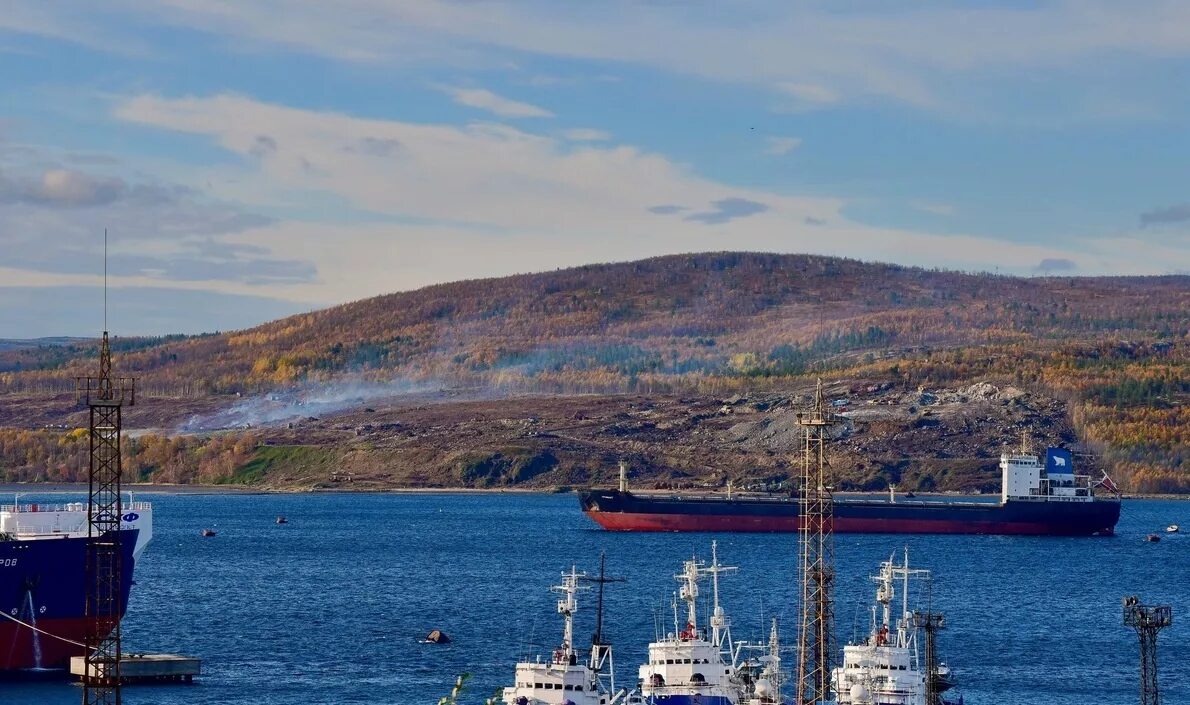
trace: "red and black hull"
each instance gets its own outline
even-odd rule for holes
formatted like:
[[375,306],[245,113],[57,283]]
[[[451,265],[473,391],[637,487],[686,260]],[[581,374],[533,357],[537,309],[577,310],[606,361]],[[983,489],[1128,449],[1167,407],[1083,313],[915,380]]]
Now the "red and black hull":
[[[1026,501],[992,502],[899,499],[895,502],[867,499],[836,499],[833,505],[832,529],[839,533],[903,533],[1090,536],[1112,534],[1120,516],[1120,501],[1099,499],[1089,502]],[[613,490],[591,490],[579,494],[583,511],[603,528],[616,531],[796,532],[800,527],[799,500],[788,497],[753,497],[641,495]]]

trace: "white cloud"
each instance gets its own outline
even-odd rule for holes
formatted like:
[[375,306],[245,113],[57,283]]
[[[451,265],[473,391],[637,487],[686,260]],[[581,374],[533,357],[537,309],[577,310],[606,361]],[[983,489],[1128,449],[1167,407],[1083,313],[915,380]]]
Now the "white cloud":
[[802,141],[800,138],[776,136],[767,138],[767,146],[765,150],[767,154],[780,156],[788,153],[801,145]]
[[777,91],[794,98],[799,102],[818,105],[824,105],[838,102],[841,97],[837,92],[822,85],[810,83],[781,82],[776,85]]
[[[702,3],[561,3],[539,0],[460,3],[441,0],[344,0],[333,4],[312,0],[260,0],[248,3],[225,0],[175,0],[153,4],[114,0],[98,9],[75,5],[56,7],[32,0],[16,0],[8,15],[35,15],[36,19],[16,23],[20,29],[89,42],[99,29],[137,39],[128,27],[155,23],[285,50],[297,50],[346,61],[486,67],[528,54],[630,64],[715,80],[765,86],[796,101],[799,110],[872,97],[894,100],[925,108],[975,111],[970,104],[981,80],[994,80],[1006,70],[1050,71],[1063,91],[1103,95],[1129,87],[1126,73],[1113,78],[1098,69],[1096,59],[1126,56],[1159,60],[1190,55],[1190,4],[1168,0],[1122,3],[1117,0],[1069,0],[1012,6],[963,6],[945,3],[873,4],[793,3],[778,0],[759,0],[735,7],[729,23]],[[977,109],[1012,115],[1015,110],[989,96]]]
[[553,113],[544,109],[530,104],[509,99],[498,95],[486,89],[470,88],[444,88],[452,96],[456,103],[470,107],[485,110],[501,117],[520,118],[543,118],[554,117]]
[[587,141],[607,141],[611,139],[611,134],[603,130],[588,128],[576,128],[563,131],[563,136],[568,140],[580,142]]
[[[976,236],[931,234],[868,226],[846,218],[840,198],[798,196],[759,188],[737,188],[704,178],[662,156],[625,145],[578,143],[494,124],[428,125],[298,109],[231,95],[174,99],[145,95],[121,103],[116,114],[125,121],[204,136],[244,159],[223,166],[225,178],[213,180],[213,197],[251,199],[244,207],[318,201],[336,205],[316,223],[287,219],[227,236],[223,240],[318,263],[318,280],[272,282],[255,290],[294,301],[334,302],[459,278],[489,276],[609,260],[624,260],[677,252],[732,249],[833,254],[857,258],[963,269],[1031,272],[1042,259],[1069,259],[1083,272],[1150,273],[1190,259],[1187,248],[1167,244],[1158,259],[1152,244],[1116,251],[1114,242],[1091,240],[1060,244],[1017,243]],[[278,145],[264,160],[249,157],[263,135]],[[367,222],[353,216],[351,210],[371,214]],[[363,149],[363,145],[393,145],[391,149]],[[231,283],[219,285],[222,291],[239,292]]]

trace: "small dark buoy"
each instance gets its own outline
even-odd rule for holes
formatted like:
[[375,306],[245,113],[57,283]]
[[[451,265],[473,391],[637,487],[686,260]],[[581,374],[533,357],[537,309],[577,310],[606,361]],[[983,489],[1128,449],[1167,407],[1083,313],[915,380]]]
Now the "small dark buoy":
[[202,537],[212,537],[216,536],[216,531],[208,528],[209,529],[203,529],[201,533]]
[[1161,540],[1161,536],[1158,534],[1148,534],[1145,539],[1145,541],[1150,542],[1158,542]]
[[441,644],[451,643],[451,639],[446,634],[440,630],[434,629],[426,636],[426,641],[430,643]]
[[276,524],[286,524],[288,523],[288,519],[284,516],[277,516],[276,520],[275,521]]

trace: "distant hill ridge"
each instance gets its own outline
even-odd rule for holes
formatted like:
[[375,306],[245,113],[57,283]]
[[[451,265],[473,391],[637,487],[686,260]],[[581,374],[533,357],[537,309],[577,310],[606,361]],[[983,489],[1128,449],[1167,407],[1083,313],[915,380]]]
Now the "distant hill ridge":
[[[281,319],[248,330],[196,337],[172,336],[161,339],[124,339],[117,348],[119,368],[162,390],[188,394],[247,392],[307,379],[324,379],[341,374],[465,377],[507,370],[570,372],[601,370],[620,375],[751,374],[761,367],[794,372],[815,359],[850,351],[1017,342],[1031,338],[1052,341],[1085,341],[1097,336],[1168,337],[1185,331],[1190,299],[1190,277],[1026,278],[932,270],[820,256],[723,252],[659,257],[635,262],[590,265],[549,272],[439,284],[412,291],[385,295]],[[89,346],[68,345],[40,355],[26,348],[0,355],[0,390],[77,375],[93,352]]]

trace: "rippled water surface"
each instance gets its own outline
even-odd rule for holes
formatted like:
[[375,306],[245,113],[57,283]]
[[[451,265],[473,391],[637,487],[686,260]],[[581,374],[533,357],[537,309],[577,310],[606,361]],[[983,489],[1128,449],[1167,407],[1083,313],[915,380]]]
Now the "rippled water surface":
[[[792,626],[796,545],[792,535],[610,534],[598,530],[579,512],[574,495],[155,495],[156,538],[139,563],[125,634],[126,650],[182,652],[204,658],[204,676],[193,686],[126,687],[124,701],[130,705],[354,703],[430,704],[449,691],[456,673],[472,673],[466,700],[477,703],[510,680],[517,656],[554,647],[562,628],[548,587],[570,563],[595,571],[600,550],[607,551],[609,571],[629,580],[609,589],[607,619],[622,682],[631,681],[659,622],[673,623],[668,603],[682,559],[694,553],[708,555],[711,538],[718,539],[721,560],[741,569],[722,580],[723,602],[733,618],[735,638],[761,638],[773,616]],[[1121,624],[1120,598],[1128,593],[1174,605],[1175,625],[1161,636],[1163,702],[1190,703],[1190,666],[1184,656],[1190,639],[1190,534],[1145,544],[1143,535],[1175,522],[1190,527],[1190,502],[1129,501],[1116,537],[1083,539],[943,536],[839,536],[837,628],[843,640],[864,626],[871,589],[867,577],[888,554],[908,545],[914,563],[934,570],[933,603],[948,616],[940,650],[960,678],[967,703],[1030,705],[1123,705],[1137,702],[1137,638]],[[67,683],[0,683],[0,703],[78,703],[81,690]],[[439,647],[418,642],[433,627],[446,631],[455,641]],[[578,634],[589,637],[594,614],[580,610]],[[206,526],[218,530],[213,539],[199,536]],[[785,643],[793,642],[792,629],[782,629]],[[288,516],[290,524],[275,525],[276,515]],[[586,595],[580,609],[594,606]]]

